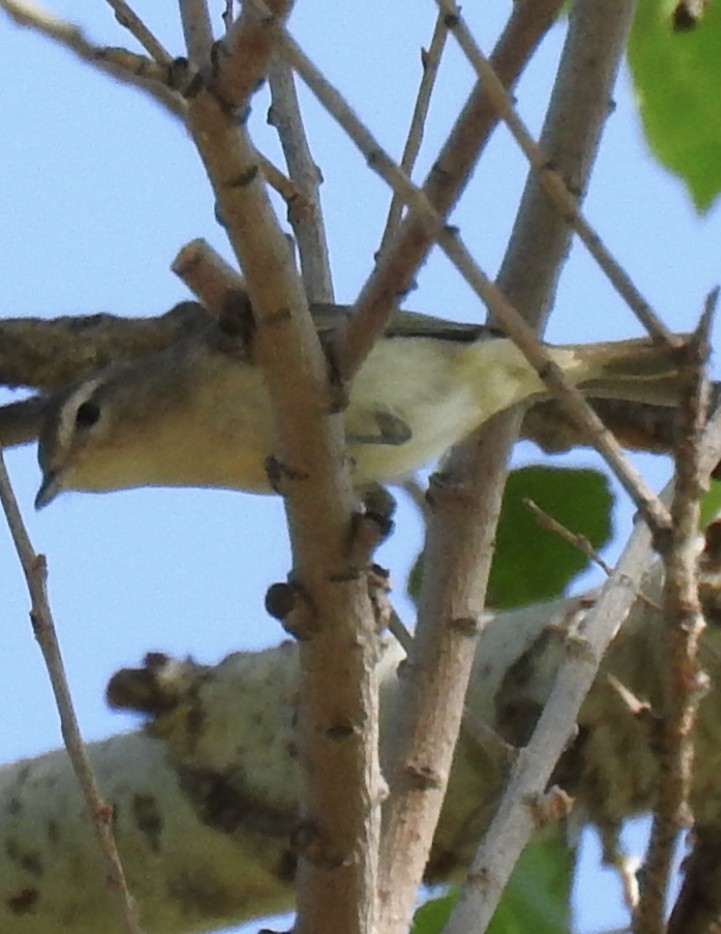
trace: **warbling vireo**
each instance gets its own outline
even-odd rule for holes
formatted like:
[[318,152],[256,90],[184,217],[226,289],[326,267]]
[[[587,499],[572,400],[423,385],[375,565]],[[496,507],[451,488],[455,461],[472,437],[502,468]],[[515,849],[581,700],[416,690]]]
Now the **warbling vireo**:
[[[36,499],[37,509],[47,504],[63,490],[104,491],[146,486],[222,487],[267,493],[272,489],[264,467],[275,446],[273,414],[261,370],[240,353],[234,353],[209,331],[205,337],[195,336],[138,361],[112,365],[76,383],[50,399],[39,440],[39,460],[44,477]],[[357,486],[394,481],[440,455],[496,413],[545,391],[537,374],[511,341],[480,325],[460,324],[409,312],[397,312],[352,382],[343,416],[353,480]],[[672,403],[676,367],[674,351],[647,338],[626,341],[550,348],[551,356],[574,384],[587,386],[591,395]],[[312,310],[320,331],[330,331],[348,310],[340,306],[317,306]]]

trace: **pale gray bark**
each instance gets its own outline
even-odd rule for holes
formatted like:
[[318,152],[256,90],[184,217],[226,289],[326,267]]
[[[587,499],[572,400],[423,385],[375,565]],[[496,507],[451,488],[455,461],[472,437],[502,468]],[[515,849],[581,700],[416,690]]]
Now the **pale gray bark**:
[[[121,678],[124,693],[142,683],[149,707],[162,708],[144,732],[121,735],[90,747],[102,791],[115,810],[118,840],[133,893],[140,901],[143,924],[148,932],[192,933],[281,911],[292,907],[293,839],[297,816],[297,771],[294,757],[297,654],[292,644],[258,653],[236,653],[214,668],[172,662]],[[457,752],[451,784],[429,864],[431,878],[446,878],[465,867],[490,819],[502,787],[505,762],[496,744],[477,729],[479,721],[511,742],[523,745],[546,699],[560,661],[566,657],[592,597],[562,600],[492,617],[479,645],[469,697],[470,712]],[[113,932],[94,840],[63,751],[0,769],[0,929],[6,934],[29,934],[66,929],[78,934]],[[577,800],[576,814],[610,831],[624,818],[650,806],[657,778],[648,717],[637,714],[608,676],[612,673],[631,695],[656,707],[660,690],[660,616],[648,603],[639,600],[610,651],[601,674],[582,711],[578,735],[561,762],[556,777]],[[707,826],[721,821],[715,750],[721,747],[721,693],[716,682],[701,708],[697,732],[696,815]],[[403,652],[391,641],[379,665],[384,710],[392,709],[398,684],[396,669]],[[643,592],[653,597],[658,583],[649,582]],[[718,639],[711,626],[707,650]],[[712,598],[706,604],[712,622],[715,614]]]

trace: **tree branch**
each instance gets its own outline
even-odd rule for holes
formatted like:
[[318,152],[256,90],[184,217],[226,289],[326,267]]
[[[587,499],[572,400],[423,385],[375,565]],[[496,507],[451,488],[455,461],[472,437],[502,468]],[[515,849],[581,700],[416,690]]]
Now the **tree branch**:
[[272,61],[269,74],[272,103],[267,121],[277,128],[290,176],[302,194],[301,198],[288,204],[288,214],[298,245],[301,273],[309,302],[333,302],[333,289],[328,250],[320,198],[321,173],[313,160],[304,129],[292,73],[285,62],[276,57]]
[[[116,834],[122,851],[134,854],[128,865],[129,880],[149,930],[187,931],[228,925],[292,908],[294,859],[287,843],[298,823],[299,775],[294,755],[299,647],[288,643],[260,652],[238,652],[213,667],[151,655],[142,669],[118,672],[109,689],[110,704],[148,716],[147,728],[89,745],[98,780],[115,807]],[[97,934],[107,921],[94,886],[99,874],[94,840],[80,810],[79,793],[64,753],[56,752],[0,768],[0,832],[16,846],[0,848],[0,926],[5,934],[26,934],[28,917],[21,909],[24,899],[34,899],[33,921],[43,931],[58,931],[72,904],[73,934]],[[566,752],[557,778],[578,801],[578,808],[602,829],[651,806],[656,788],[657,763],[650,731],[620,698],[609,676],[619,679],[638,697],[658,698],[663,678],[660,651],[664,621],[658,609],[638,600],[614,642],[580,714],[579,733]],[[557,671],[595,602],[593,593],[489,615],[476,652],[468,697],[472,717],[516,744],[525,741],[529,713],[542,710]],[[505,766],[496,754],[464,732],[458,744],[447,800],[436,834],[427,873],[429,881],[440,881],[463,870],[490,820],[505,780]],[[721,743],[721,686],[715,666],[712,688],[700,710],[696,730],[698,751],[693,806],[710,831],[719,825],[719,790],[716,751]],[[385,642],[379,665],[382,722],[387,726],[402,687],[396,670],[404,652],[390,639]],[[710,660],[721,630],[712,627],[704,634],[702,650]],[[718,554],[709,574],[708,600],[718,602]],[[659,564],[642,588],[655,598],[662,588]],[[382,755],[389,757],[394,736],[383,727]],[[35,875],[27,854],[34,852],[47,871]]]
[[119,24],[128,30],[153,59],[160,64],[167,65],[172,61],[172,57],[140,18],[124,0],[105,0],[115,13],[115,17]]
[[516,112],[511,97],[491,64],[478,47],[463,20],[454,0],[437,0],[440,7],[447,12],[449,25],[463,51],[482,82],[499,116],[506,125],[538,176],[540,184],[559,212],[576,232],[611,283],[651,334],[673,346],[677,346],[677,339],[662,322],[634,285],[630,277],[608,251],[599,236],[585,219],[578,207],[577,196],[567,185],[562,174],[554,168],[541,147],[535,142]]
[[[422,143],[430,101],[448,32],[444,14],[439,12],[428,51],[421,49],[422,75],[407,137],[400,163],[401,170],[410,178]],[[394,190],[384,231],[379,249],[380,254],[386,249],[400,224],[404,203],[398,193]]]
[[[452,751],[462,694],[468,677],[471,638],[464,647],[448,623],[455,619],[468,620],[467,635],[482,627],[478,616],[483,603],[504,475],[504,460],[521,421],[514,412],[504,414],[453,453],[448,464],[453,489],[466,508],[438,510],[431,514],[425,568],[418,625],[410,667],[414,690],[409,689],[407,705],[400,709],[396,726],[399,748],[391,795],[388,837],[384,840],[385,853],[405,852],[403,865],[389,868],[388,889],[393,892],[403,891],[388,910],[389,930],[401,932],[406,924],[413,898],[411,861],[420,861],[422,842],[412,843],[407,836],[408,819],[418,822],[421,807],[427,814],[438,813],[441,798],[436,787],[421,795],[408,784],[406,768],[411,775],[416,765],[414,739],[426,753],[434,741],[445,752]],[[568,247],[570,230],[544,197],[544,212],[529,213],[525,195],[501,270],[499,287],[532,324],[540,324],[551,301],[560,265]],[[597,109],[588,115],[590,127],[579,134],[582,145],[571,144],[564,131],[576,104],[572,96],[559,94],[558,81],[545,122],[544,149],[565,174],[579,179],[578,191],[583,191],[598,143]],[[614,79],[630,14],[615,9],[613,18],[597,6],[593,10],[610,23],[594,25],[608,42],[604,57],[597,57],[594,90],[606,99]],[[569,28],[559,82],[567,74],[569,60],[588,54],[582,31],[577,28],[580,2],[574,8],[576,19]],[[426,709],[426,698],[441,699],[445,719],[444,734],[425,737],[422,726],[429,718],[438,726],[440,713]],[[484,452],[487,446],[497,453],[493,472],[483,473],[475,470],[478,444]],[[508,865],[501,861],[499,877],[494,863],[494,878],[506,878],[519,852],[515,840],[503,852],[509,854]],[[447,759],[434,753],[434,776],[442,780]],[[467,577],[455,583],[455,564],[462,563]],[[428,693],[427,680],[437,676],[441,686]],[[476,514],[471,504],[486,503],[485,515]],[[525,238],[538,244],[535,251],[526,250]],[[469,911],[464,928],[461,921],[455,930],[470,930]],[[493,63],[504,82],[508,83],[498,61]],[[445,579],[452,579],[456,585],[444,591]],[[535,190],[535,179],[529,179],[526,191]],[[506,848],[507,836],[493,836]],[[509,272],[524,269],[518,281]],[[532,289],[523,294],[524,283],[532,283]],[[430,821],[420,820],[424,831]],[[395,796],[396,782],[401,788]]]
[[689,349],[688,360],[681,374],[682,382],[679,406],[679,440],[675,457],[676,469],[675,485],[671,507],[672,522],[670,540],[662,554],[665,571],[664,605],[667,615],[665,650],[663,705],[659,713],[658,790],[650,841],[644,868],[644,879],[634,923],[636,934],[662,934],[666,929],[666,911],[675,847],[682,829],[693,825],[690,800],[695,752],[693,740],[694,725],[707,680],[698,663],[699,642],[705,626],[698,590],[697,565],[700,518],[700,498],[708,488],[708,476],[701,477],[699,466],[702,437],[708,413],[708,387],[704,374],[708,353],[708,332],[713,306],[710,301]]
[[[301,633],[300,748],[304,810],[296,839],[300,854],[297,932],[366,932],[373,929],[381,787],[377,753],[377,636],[364,570],[369,555],[360,553],[352,531],[356,505],[347,470],[343,466],[342,417],[328,414],[334,409],[325,360],[285,238],[275,217],[246,128],[235,124],[232,113],[268,67],[277,21],[262,21],[246,7],[224,41],[229,57],[217,60],[218,67],[212,89],[200,88],[189,102],[188,124],[212,185],[232,245],[246,279],[256,321],[255,348],[275,412],[278,448],[271,467],[275,484],[284,495],[294,563],[289,590],[298,597],[293,608],[295,632]],[[285,17],[290,5],[278,2],[273,7],[274,16]]]
[[[102,797],[81,735],[68,684],[46,589],[47,569],[44,557],[34,551],[19,509],[0,447],[0,500],[27,584],[31,602],[31,622],[47,668],[59,715],[62,735],[73,770],[83,795],[86,818],[93,828],[103,861],[115,915],[127,934],[142,934],[135,902],[129,891],[113,832],[113,810]],[[104,903],[101,894],[103,888],[99,879],[93,895]]]
[[[434,238],[427,225],[427,220],[411,210],[403,221],[393,242],[379,258],[356,302],[353,315],[345,332],[338,339],[335,353],[340,373],[347,379],[355,372],[379,334],[383,332],[391,313],[408,290],[416,273],[431,249]],[[482,86],[478,83],[466,103],[423,186],[423,192],[428,201],[442,217],[446,217],[464,189],[483,148],[499,119]],[[512,87],[561,8],[560,0],[520,0],[514,6],[511,16],[491,58],[496,72],[507,87]]]
[[141,73],[137,73],[119,64],[106,54],[107,50],[90,42],[80,28],[40,8],[36,3],[29,0],[0,0],[0,7],[17,25],[31,29],[51,39],[71,52],[84,62],[93,66],[102,72],[122,82],[143,90],[166,110],[176,116],[183,117],[185,113],[185,104],[181,97],[173,90],[153,78],[149,80]]

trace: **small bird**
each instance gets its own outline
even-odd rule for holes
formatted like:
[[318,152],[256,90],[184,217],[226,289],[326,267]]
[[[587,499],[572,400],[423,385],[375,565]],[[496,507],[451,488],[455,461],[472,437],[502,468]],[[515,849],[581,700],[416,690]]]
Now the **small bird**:
[[[262,372],[239,347],[241,342],[218,338],[217,324],[202,335],[196,334],[143,359],[110,365],[49,398],[39,438],[38,458],[44,478],[34,504],[41,509],[64,490],[106,491],[149,486],[219,487],[266,493],[272,490],[265,463],[275,450],[274,419]],[[347,451],[356,488],[398,480],[443,453],[497,413],[517,403],[545,395],[543,383],[513,342],[486,326],[448,322],[428,315],[399,311],[350,384],[343,414]],[[547,345],[550,355],[574,384],[585,386],[590,396],[673,403],[678,365],[673,349],[648,337],[624,341],[561,347]],[[343,320],[349,309],[335,305],[317,305],[311,310],[322,338]]]

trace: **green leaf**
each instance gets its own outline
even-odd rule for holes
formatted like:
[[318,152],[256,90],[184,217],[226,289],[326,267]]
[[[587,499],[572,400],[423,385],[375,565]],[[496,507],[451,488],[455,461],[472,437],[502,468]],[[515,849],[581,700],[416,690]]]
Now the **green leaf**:
[[411,934],[438,934],[447,922],[457,899],[458,891],[457,887],[451,887],[445,895],[430,899],[416,911],[414,918]]
[[[570,929],[570,897],[575,859],[575,852],[561,840],[559,831],[558,835],[528,845],[520,857],[488,930],[488,934],[566,934]],[[449,918],[458,896],[458,889],[452,886],[444,896],[429,899],[416,913],[411,934],[439,934]]]
[[646,138],[659,161],[684,181],[698,210],[706,211],[721,190],[721,3],[711,3],[694,29],[687,31],[673,31],[672,12],[676,4],[670,0],[640,0],[629,44],[629,58]]
[[577,547],[542,525],[523,503],[525,498],[531,499],[547,513],[573,533],[585,536],[597,550],[609,539],[611,532],[611,510],[613,499],[605,476],[597,471],[578,469],[562,469],[545,466],[530,466],[511,472],[506,488],[497,534],[495,555],[489,583],[487,605],[499,608],[509,608],[557,596],[562,593],[574,576],[587,567],[588,559]]

